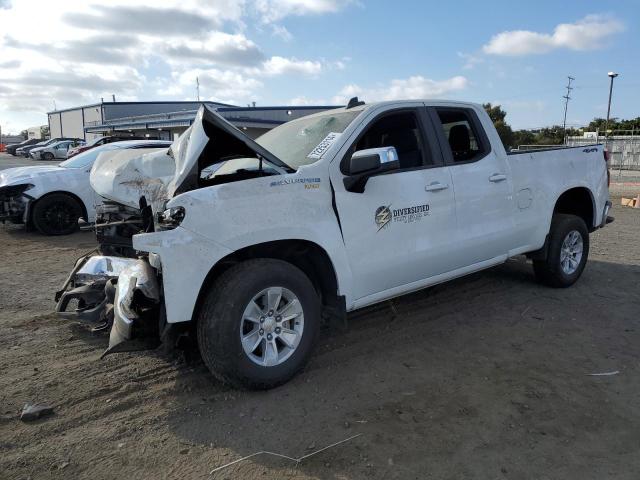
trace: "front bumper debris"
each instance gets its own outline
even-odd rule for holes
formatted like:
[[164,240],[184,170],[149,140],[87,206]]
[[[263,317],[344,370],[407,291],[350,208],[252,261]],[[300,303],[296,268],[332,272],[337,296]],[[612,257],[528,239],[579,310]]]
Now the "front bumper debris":
[[146,259],[139,259],[88,254],[78,259],[72,271],[60,291],[56,293],[56,312],[59,317],[94,325],[92,331],[105,330],[111,326],[109,346],[102,356],[115,352],[147,349],[156,347],[160,344],[159,327],[163,316],[160,285],[156,271]]
[[[137,262],[137,260],[119,257],[111,257],[89,254],[77,260],[74,268],[65,282],[61,290],[56,293],[55,299],[57,303],[55,311],[59,317],[67,319],[96,324],[101,323],[106,326],[112,322],[112,307],[115,294],[115,285],[120,274],[127,267]],[[76,308],[71,309],[72,301]]]
[[[145,260],[137,260],[122,271],[118,278],[113,307],[113,324],[110,335],[109,346],[102,356],[116,352],[152,348],[159,343],[158,335],[160,296],[160,287],[155,269]],[[126,345],[130,340],[142,339],[142,342]]]

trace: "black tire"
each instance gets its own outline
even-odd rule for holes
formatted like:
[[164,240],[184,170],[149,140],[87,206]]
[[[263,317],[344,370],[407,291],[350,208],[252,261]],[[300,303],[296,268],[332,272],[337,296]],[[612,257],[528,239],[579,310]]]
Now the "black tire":
[[34,226],[44,235],[65,235],[70,234],[79,229],[78,220],[83,214],[83,210],[81,205],[77,199],[65,193],[52,193],[38,200],[33,207],[32,218]]
[[[546,285],[556,288],[565,288],[574,284],[580,277],[585,267],[588,258],[589,248],[589,234],[584,220],[578,216],[566,214],[555,214],[552,219],[549,235],[547,257],[545,260],[533,260],[533,266],[534,272],[537,280]],[[562,268],[561,261],[561,252],[563,243],[569,234],[575,231],[581,236],[583,246],[581,258],[576,269],[572,273],[568,273]]]
[[[306,364],[315,346],[320,326],[321,312],[320,301],[313,285],[307,276],[298,268],[287,262],[274,259],[255,259],[243,262],[232,267],[221,275],[204,296],[197,317],[197,338],[199,350],[206,365],[216,378],[235,387],[258,390],[272,388],[287,382]],[[304,317],[304,326],[299,344],[288,359],[275,366],[261,366],[251,360],[242,347],[240,332],[244,310],[256,294],[270,287],[283,287],[295,294],[301,304]]]
[[46,161],[50,161],[54,159],[54,155],[50,152],[44,152],[41,157],[42,159]]

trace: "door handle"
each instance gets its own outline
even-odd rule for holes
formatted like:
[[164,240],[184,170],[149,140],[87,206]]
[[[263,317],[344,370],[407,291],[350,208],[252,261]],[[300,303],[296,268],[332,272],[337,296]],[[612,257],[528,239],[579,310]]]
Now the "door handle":
[[432,192],[444,190],[450,187],[447,186],[449,185],[443,184],[441,183],[436,181],[436,182],[429,183],[431,184],[425,186],[425,191]]
[[507,179],[507,176],[503,174],[495,173],[489,177],[489,181],[492,182],[498,182],[503,181]]

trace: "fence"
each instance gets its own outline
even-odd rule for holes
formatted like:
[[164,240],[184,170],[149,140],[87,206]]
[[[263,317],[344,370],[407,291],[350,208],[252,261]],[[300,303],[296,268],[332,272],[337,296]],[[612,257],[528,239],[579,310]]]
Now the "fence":
[[597,143],[601,143],[605,144],[607,149],[610,153],[610,159],[609,164],[612,169],[619,170],[640,170],[640,135],[616,135],[614,131],[613,134],[606,138],[602,136],[590,137],[581,137],[571,136],[567,138],[567,146],[579,146]]

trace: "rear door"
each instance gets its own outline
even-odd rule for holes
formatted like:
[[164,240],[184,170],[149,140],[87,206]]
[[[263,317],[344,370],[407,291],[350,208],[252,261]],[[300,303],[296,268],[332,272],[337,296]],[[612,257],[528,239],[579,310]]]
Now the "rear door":
[[513,248],[514,238],[512,187],[506,159],[493,148],[476,112],[472,108],[430,107],[429,112],[437,131],[445,162],[450,168],[455,194],[457,221],[456,233],[451,239],[452,251],[456,252],[456,268],[464,267],[505,255]]
[[[341,169],[332,164],[331,177],[335,192],[336,204],[353,277],[353,293],[356,300],[433,276],[448,270],[446,254],[449,240],[456,227],[453,191],[449,167],[444,166],[432,124],[422,103],[414,107],[390,110],[377,114],[363,122],[362,126],[347,143],[345,155],[335,161],[341,163]],[[344,186],[344,166],[354,151],[388,146],[396,147],[399,160],[392,170],[369,178],[363,193],[348,192]]]

